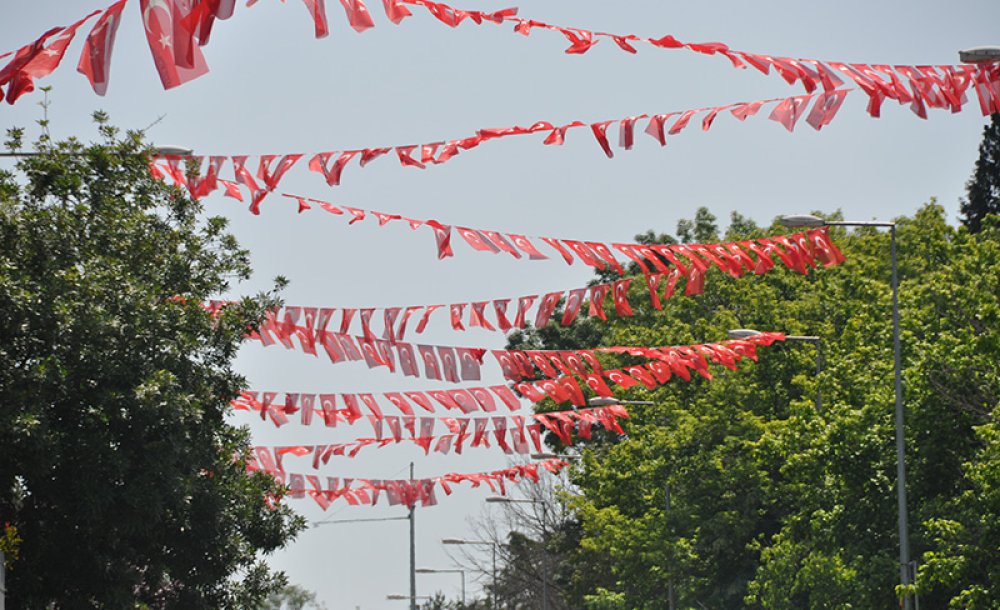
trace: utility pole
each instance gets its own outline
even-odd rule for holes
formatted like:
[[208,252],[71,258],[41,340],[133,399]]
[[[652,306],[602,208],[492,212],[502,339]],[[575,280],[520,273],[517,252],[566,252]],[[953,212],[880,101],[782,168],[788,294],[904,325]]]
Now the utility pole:
[[[416,577],[415,546],[415,503],[409,507],[410,544],[409,548],[410,560],[410,610],[417,610]],[[414,478],[414,463],[410,462],[410,481],[412,486]]]
[[[670,569],[668,581],[668,610],[675,610],[675,598],[674,583],[673,568]],[[668,514],[668,520],[669,518],[669,513],[671,509],[671,492],[670,485],[668,482],[665,487],[665,508]]]

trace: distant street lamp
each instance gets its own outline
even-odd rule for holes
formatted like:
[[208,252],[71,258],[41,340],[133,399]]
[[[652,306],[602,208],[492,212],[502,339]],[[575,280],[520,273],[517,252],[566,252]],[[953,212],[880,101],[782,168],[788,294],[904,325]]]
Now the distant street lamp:
[[[417,600],[416,590],[415,547],[415,505],[410,505],[407,517],[365,518],[337,520],[332,519],[313,522],[314,527],[327,524],[346,523],[371,522],[405,520],[409,520],[409,547],[410,569],[409,573],[410,577],[410,610],[417,610],[416,598]],[[412,461],[409,468],[410,472],[410,481],[413,482],[414,472],[414,465]]]
[[[808,336],[786,335],[785,341],[812,343],[816,349],[816,376],[822,373],[823,362],[822,343],[820,337],[816,336]],[[761,331],[750,329],[734,329],[727,332],[729,339],[738,340],[745,339],[762,334]],[[822,399],[821,386],[817,381],[816,412],[822,411]]]
[[463,607],[466,602],[465,570],[461,569],[444,569],[422,568],[418,568],[414,571],[419,574],[455,573],[459,573],[461,577],[461,596]]
[[[896,223],[883,221],[828,221],[813,215],[794,215],[781,217],[781,222],[788,228],[811,228],[829,226],[868,227],[888,228],[890,235],[891,286],[892,294],[892,315],[895,385],[895,434],[897,457],[897,484],[898,526],[900,542],[899,563],[901,585],[907,586],[912,584],[909,540],[906,486],[904,413],[902,387],[901,346],[898,295],[898,268],[896,248]],[[913,610],[913,598],[907,593],[904,597],[904,610]]]
[[191,156],[194,152],[192,148],[178,145],[166,145],[162,146],[154,146],[153,151],[155,156]]
[[577,454],[559,454],[548,452],[542,452],[538,453],[532,453],[529,457],[534,460],[551,460],[555,459],[570,460],[578,460],[582,457]]
[[587,404],[592,407],[608,406],[615,405],[654,405],[655,403],[651,401],[641,401],[621,400],[609,397],[592,397],[587,400]]
[[966,63],[984,63],[1000,61],[1000,46],[980,46],[959,51],[959,57],[961,62]]
[[[497,569],[496,561],[497,559],[497,543],[491,541],[458,539],[450,538],[442,539],[441,543],[445,545],[488,545],[492,547],[492,566],[493,598],[493,610],[498,610]],[[463,591],[464,589],[464,574],[463,576]]]
[[[412,596],[400,594],[388,594],[386,597],[387,600],[396,601],[410,600]],[[416,599],[431,599],[431,596],[416,596]]]
[[[151,148],[153,157],[158,157],[164,156],[181,157],[191,156],[194,151],[192,148],[175,145],[166,145],[162,146],[154,146]],[[29,157],[40,156],[47,153],[36,151],[6,151],[0,153],[0,158],[9,157]]]

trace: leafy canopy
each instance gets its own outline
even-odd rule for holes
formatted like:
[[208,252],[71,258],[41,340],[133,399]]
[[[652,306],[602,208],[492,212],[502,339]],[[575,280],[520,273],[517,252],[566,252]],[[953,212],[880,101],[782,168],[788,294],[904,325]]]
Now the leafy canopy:
[[[248,432],[225,423],[228,402],[245,384],[231,364],[247,328],[256,323],[272,297],[248,298],[213,318],[199,304],[230,289],[230,281],[250,277],[248,255],[227,232],[224,219],[203,217],[200,205],[149,176],[147,147],[140,133],[120,134],[98,113],[101,143],[39,141],[37,155],[19,161],[17,172],[0,171],[0,522],[9,522],[19,535],[18,556],[8,570],[8,601],[12,608],[254,608],[285,579],[269,570],[258,556],[283,546],[303,525],[286,507],[274,508],[268,498],[281,492],[272,478],[245,472]],[[14,130],[8,147],[19,150],[21,133]]]

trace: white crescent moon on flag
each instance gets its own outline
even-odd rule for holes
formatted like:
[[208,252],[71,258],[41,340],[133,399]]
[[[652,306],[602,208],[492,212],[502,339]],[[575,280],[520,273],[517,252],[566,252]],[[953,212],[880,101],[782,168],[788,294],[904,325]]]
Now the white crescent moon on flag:
[[146,31],[149,32],[150,14],[154,8],[162,8],[167,16],[172,22],[172,17],[170,7],[165,0],[149,0],[148,4],[143,12],[143,20]]

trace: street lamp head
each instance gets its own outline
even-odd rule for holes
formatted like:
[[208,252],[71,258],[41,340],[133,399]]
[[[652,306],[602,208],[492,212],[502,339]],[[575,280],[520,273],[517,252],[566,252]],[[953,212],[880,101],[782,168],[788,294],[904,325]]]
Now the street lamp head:
[[788,215],[780,217],[780,222],[785,226],[791,228],[818,227],[827,226],[827,221],[814,215]]
[[194,152],[192,148],[175,145],[166,145],[162,146],[154,146],[153,149],[154,156],[191,156]]
[[512,503],[515,501],[507,497],[497,496],[490,496],[485,499],[485,502],[490,503]]
[[596,396],[588,399],[587,402],[589,406],[595,407],[616,405],[621,403],[620,401],[614,398],[608,397],[604,397]]
[[556,459],[560,457],[559,455],[553,453],[545,452],[535,453],[530,454],[530,458],[534,460],[545,460]]
[[984,63],[1000,61],[1000,46],[980,46],[959,51],[959,57],[961,62],[966,63]]
[[461,539],[447,538],[441,540],[441,544],[452,545],[456,545],[469,544],[468,541]]
[[727,332],[728,338],[734,340],[742,340],[751,337],[761,335],[761,331],[750,329],[732,329]]
[[425,574],[430,573],[435,573],[439,571],[434,569],[428,568],[416,568],[414,571],[417,573]]

